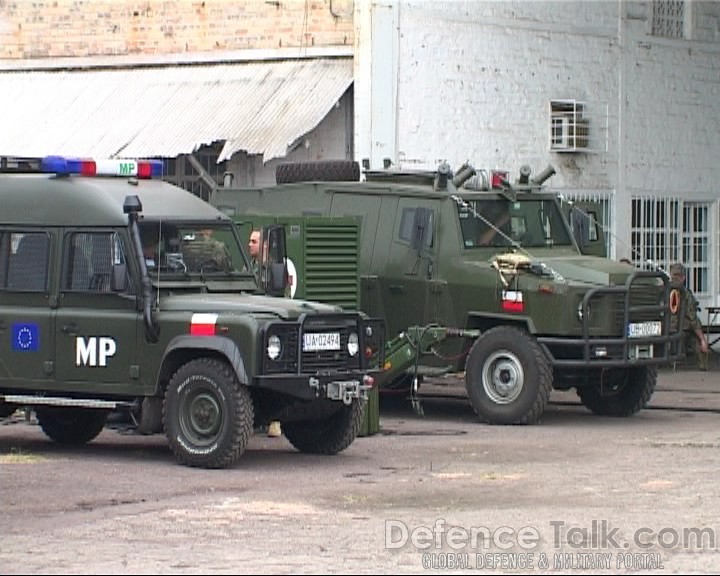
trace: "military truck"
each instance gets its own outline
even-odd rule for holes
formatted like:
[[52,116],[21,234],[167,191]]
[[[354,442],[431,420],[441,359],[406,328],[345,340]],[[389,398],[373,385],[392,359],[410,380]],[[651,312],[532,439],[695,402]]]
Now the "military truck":
[[[164,432],[179,463],[197,467],[222,468],[233,465],[244,451],[256,425],[279,419],[286,438],[302,453],[336,454],[351,445],[361,425],[366,398],[383,363],[384,327],[381,320],[320,303],[264,296],[244,248],[245,243],[231,219],[193,194],[149,176],[163,172],[157,162],[75,160],[51,156],[40,161],[40,174],[0,174],[0,379],[0,416],[7,416],[21,406],[33,408],[40,426],[49,438],[65,444],[88,443],[100,433],[111,411],[126,410],[134,416],[142,433]],[[283,228],[268,230],[270,286],[283,289],[286,278]]]
[[[575,216],[572,228],[556,195],[545,190],[543,184],[554,172],[551,166],[533,178],[528,167],[522,167],[519,178],[512,184],[506,171],[478,170],[467,164],[454,171],[445,163],[432,170],[366,170],[361,181],[357,164],[338,162],[279,165],[276,186],[259,189],[216,188],[210,201],[239,220],[252,219],[253,215],[361,218],[362,224],[359,263],[361,310],[384,319],[397,356],[409,359],[402,346],[417,350],[416,372],[439,370],[462,372],[471,404],[482,421],[501,424],[534,423],[541,418],[552,389],[576,389],[582,403],[597,415],[628,416],[644,408],[655,389],[658,366],[672,362],[681,355],[679,321],[682,313],[677,290],[663,273],[646,271],[588,253],[602,253],[603,236],[594,220]],[[381,389],[398,384],[395,379],[381,383]],[[419,379],[400,378],[404,385]]]

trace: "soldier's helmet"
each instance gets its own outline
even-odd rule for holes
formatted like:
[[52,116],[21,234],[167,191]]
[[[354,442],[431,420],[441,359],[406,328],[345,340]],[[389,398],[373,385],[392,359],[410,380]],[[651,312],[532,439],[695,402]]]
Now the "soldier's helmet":
[[669,270],[671,276],[676,277],[682,277],[686,275],[685,267],[682,263],[676,262],[671,265]]

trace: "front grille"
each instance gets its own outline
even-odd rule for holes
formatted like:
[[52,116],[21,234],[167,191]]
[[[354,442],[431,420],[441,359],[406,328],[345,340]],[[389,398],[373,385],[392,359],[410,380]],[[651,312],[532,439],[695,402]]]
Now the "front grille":
[[[677,328],[679,311],[672,313],[669,309],[670,280],[660,273],[638,270],[629,277],[624,285],[618,285],[594,288],[586,292],[581,303],[584,310],[589,310],[589,314],[582,318],[582,338],[567,335],[549,336],[538,336],[538,341],[552,360],[553,366],[576,367],[624,367],[634,365],[666,363],[677,358],[682,334]],[[631,337],[628,324],[640,324],[649,322],[660,322],[660,332],[656,331],[657,325],[637,326]]]
[[[663,311],[658,308],[662,306],[664,297],[664,290],[662,286],[639,285],[633,285],[629,291],[628,313],[629,317],[628,321],[632,323],[663,320]],[[610,296],[612,301],[613,333],[624,334],[626,329],[625,316],[625,294],[614,294]]]
[[340,333],[340,350],[301,352],[301,373],[308,373],[360,369],[360,362],[359,353],[352,357],[348,354],[348,338],[350,333],[354,332],[359,335],[357,319],[355,315],[347,316],[333,316],[327,317],[308,317],[303,323],[301,328],[300,345],[302,346],[304,333]]
[[[362,352],[364,348],[364,338],[360,331],[361,318],[355,312],[302,317],[298,323],[273,322],[267,325],[263,332],[261,356],[263,374],[307,374],[341,372],[360,369]],[[339,350],[303,351],[304,333],[318,334],[338,333],[340,338]],[[276,360],[270,360],[267,355],[268,342],[272,335],[278,336],[282,343],[282,352]],[[359,350],[355,356],[350,356],[347,348],[350,333],[357,333]],[[382,343],[382,331],[378,330],[379,334],[375,337]]]

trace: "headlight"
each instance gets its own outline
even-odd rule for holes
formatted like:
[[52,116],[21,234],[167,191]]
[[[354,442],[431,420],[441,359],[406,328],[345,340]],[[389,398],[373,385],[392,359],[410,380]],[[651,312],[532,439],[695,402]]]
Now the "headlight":
[[268,357],[272,360],[276,360],[280,355],[282,351],[282,346],[280,338],[276,335],[269,336],[267,347],[267,353]]
[[358,336],[355,332],[349,333],[347,345],[348,352],[350,356],[354,356],[358,354],[359,348],[359,341]]

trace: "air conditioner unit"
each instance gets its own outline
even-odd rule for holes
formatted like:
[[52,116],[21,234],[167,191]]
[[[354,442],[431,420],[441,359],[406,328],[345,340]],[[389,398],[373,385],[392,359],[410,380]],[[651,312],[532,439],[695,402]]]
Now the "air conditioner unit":
[[584,150],[588,148],[588,144],[589,122],[575,114],[562,113],[564,114],[553,115],[551,119],[551,150],[560,151],[567,151]]

